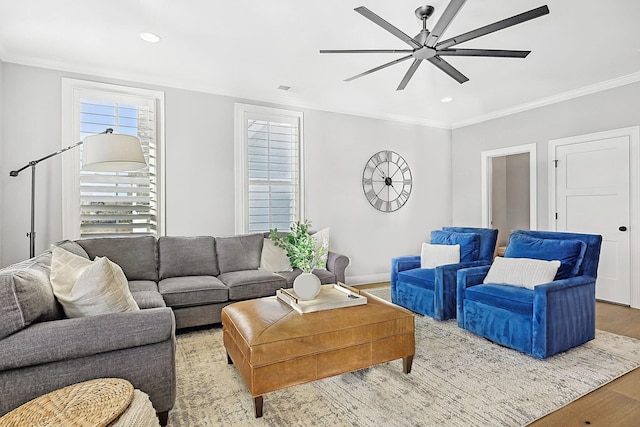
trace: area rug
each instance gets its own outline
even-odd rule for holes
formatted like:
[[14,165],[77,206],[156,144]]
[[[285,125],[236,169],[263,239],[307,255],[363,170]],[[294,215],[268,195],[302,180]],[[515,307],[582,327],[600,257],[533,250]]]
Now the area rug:
[[[561,407],[624,374],[640,366],[640,340],[598,331],[594,340],[582,346],[542,361],[492,343],[457,327],[456,321],[437,322],[428,317],[416,316],[416,354],[410,375],[403,374],[401,359],[370,368],[266,394],[264,398],[264,417],[254,418],[253,401],[235,367],[228,364],[222,340],[222,328],[218,327],[179,334],[177,338],[177,400],[169,415],[169,426],[478,426],[523,426]],[[389,299],[388,288],[369,291]]]

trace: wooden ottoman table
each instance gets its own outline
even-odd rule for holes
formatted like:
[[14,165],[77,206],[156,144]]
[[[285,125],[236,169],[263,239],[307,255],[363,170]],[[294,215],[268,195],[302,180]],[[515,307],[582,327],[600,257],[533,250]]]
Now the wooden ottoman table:
[[262,417],[263,394],[283,388],[361,369],[385,362],[403,358],[403,372],[409,374],[415,350],[414,317],[412,312],[362,292],[369,299],[365,305],[300,314],[287,304],[274,297],[242,301],[226,306],[222,311],[223,338],[229,362],[236,366],[254,400],[255,416]]

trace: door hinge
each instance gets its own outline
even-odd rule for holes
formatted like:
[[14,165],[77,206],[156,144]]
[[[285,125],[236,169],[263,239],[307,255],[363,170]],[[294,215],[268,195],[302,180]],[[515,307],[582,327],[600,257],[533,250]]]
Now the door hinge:
[[558,220],[558,214],[556,211],[555,215],[555,219]]
[[556,169],[558,166],[558,161],[560,160],[555,159],[557,160],[552,160],[553,164],[554,163]]

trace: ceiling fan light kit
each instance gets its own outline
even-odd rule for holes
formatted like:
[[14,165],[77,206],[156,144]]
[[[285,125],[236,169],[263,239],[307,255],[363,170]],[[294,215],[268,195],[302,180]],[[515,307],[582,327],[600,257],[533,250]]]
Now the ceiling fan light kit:
[[441,57],[444,56],[525,58],[531,51],[487,49],[449,49],[464,42],[549,14],[549,8],[545,5],[451,38],[440,42],[439,40],[467,0],[452,0],[447,7],[431,31],[427,30],[427,20],[434,12],[435,8],[429,5],[421,6],[415,10],[416,17],[422,21],[422,30],[414,37],[410,37],[402,31],[363,6],[355,8],[355,11],[395,36],[410,46],[410,49],[342,49],[320,50],[321,53],[403,53],[405,56],[348,78],[344,81],[351,81],[409,59],[414,60],[396,90],[403,90],[413,76],[422,61],[428,61],[461,84],[469,79]]

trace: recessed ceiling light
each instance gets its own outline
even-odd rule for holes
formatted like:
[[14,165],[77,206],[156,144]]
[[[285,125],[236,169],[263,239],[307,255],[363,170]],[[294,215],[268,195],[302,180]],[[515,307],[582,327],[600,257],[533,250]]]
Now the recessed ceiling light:
[[149,32],[144,32],[140,34],[140,38],[145,41],[151,43],[157,43],[162,39],[157,34]]
[[441,99],[441,102],[446,103],[453,101],[453,98],[451,97],[445,97]]
[[289,86],[284,85],[280,85],[276,88],[279,90],[287,91],[291,89],[291,87]]

